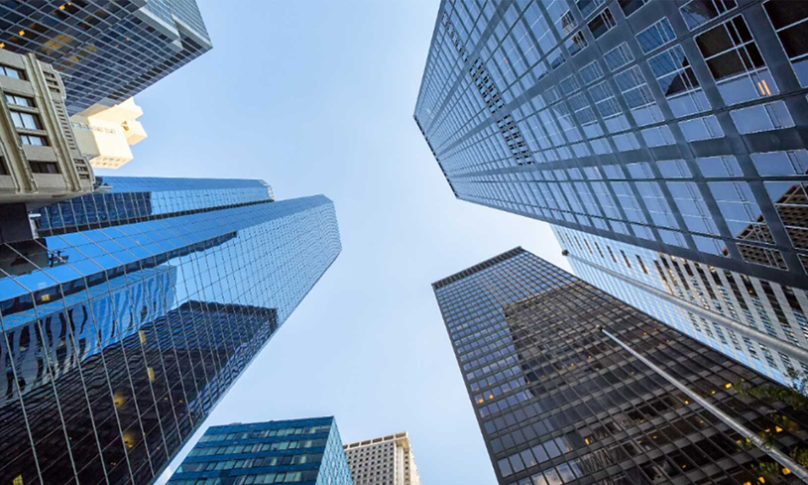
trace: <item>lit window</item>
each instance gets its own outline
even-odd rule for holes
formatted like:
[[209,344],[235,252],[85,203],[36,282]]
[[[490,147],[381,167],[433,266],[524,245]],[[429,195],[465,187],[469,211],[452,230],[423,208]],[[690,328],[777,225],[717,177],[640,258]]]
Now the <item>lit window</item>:
[[760,97],[773,95],[778,93],[776,85],[742,16],[738,16],[696,37],[697,44],[717,84],[720,93],[727,104],[733,104]]

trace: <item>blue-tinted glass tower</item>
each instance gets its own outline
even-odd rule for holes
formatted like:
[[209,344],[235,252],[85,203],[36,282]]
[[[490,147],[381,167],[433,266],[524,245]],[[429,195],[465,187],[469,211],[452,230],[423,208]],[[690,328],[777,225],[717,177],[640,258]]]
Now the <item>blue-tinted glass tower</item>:
[[61,73],[67,92],[67,107],[71,114],[82,110],[95,103],[110,104],[120,103],[212,48],[211,42],[195,0],[79,0],[68,2],[42,1],[0,1],[0,47],[18,53],[35,53],[39,59],[52,65]]
[[[638,283],[650,278],[676,300],[677,309],[697,305],[709,312],[695,318],[691,334],[708,344],[732,349],[774,378],[793,368],[808,373],[808,359],[796,357],[808,349],[808,192],[808,134],[808,61],[808,8],[806,3],[783,0],[525,0],[516,1],[442,0],[414,116],[457,198],[550,222],[579,269],[588,260],[588,274],[607,264]],[[794,352],[784,351],[719,323],[728,319],[799,348]],[[641,265],[634,256],[642,253],[647,256]],[[677,315],[663,321],[682,323]],[[631,292],[645,292],[635,284]],[[648,299],[641,293],[633,301]]]
[[12,484],[148,484],[159,474],[340,253],[341,246],[333,203],[325,197],[317,196],[274,202],[265,183],[247,180],[217,180],[105,178],[98,193],[41,209],[32,215],[40,238],[0,245],[0,357],[5,373],[0,386],[0,482]]
[[347,461],[335,419],[331,417],[325,417],[247,424],[236,424],[209,427],[168,483],[172,485],[251,485],[279,483],[294,483],[302,485],[353,485]]

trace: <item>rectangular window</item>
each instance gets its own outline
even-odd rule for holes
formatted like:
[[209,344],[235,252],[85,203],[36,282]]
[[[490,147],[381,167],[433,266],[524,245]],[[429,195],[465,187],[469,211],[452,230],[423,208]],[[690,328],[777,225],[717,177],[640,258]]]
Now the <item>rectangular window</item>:
[[26,79],[25,75],[23,71],[16,68],[10,67],[11,66],[0,65],[0,74],[13,78],[22,80]]
[[9,175],[9,172],[6,165],[5,161],[1,156],[0,159],[0,175]]
[[49,146],[46,138],[42,136],[36,135],[21,134],[20,136],[23,144],[35,146]]
[[808,41],[808,4],[804,2],[797,2],[782,0],[770,0],[763,4],[769,18],[778,35],[782,46],[790,60],[802,87],[808,86]]
[[58,164],[54,162],[29,161],[29,164],[33,173],[50,174],[56,174],[61,173]]
[[606,0],[577,0],[576,4],[581,13],[582,17],[586,18],[592,13],[600,6],[604,4]]
[[641,49],[646,54],[674,40],[676,36],[670,23],[666,17],[636,35]]
[[708,110],[711,108],[710,104],[701,88],[689,61],[680,45],[676,46],[648,60],[648,64],[654,73],[663,92],[675,116],[680,117]]
[[727,104],[734,104],[778,93],[777,87],[766,66],[765,62],[743,17],[739,15],[728,21],[696,37],[696,43],[710,70],[716,81],[720,93]]
[[614,71],[634,60],[634,57],[627,43],[623,42],[615,48],[605,54],[604,59],[608,68],[612,71]]
[[610,30],[616,25],[616,21],[608,8],[587,24],[595,39],[597,39]]
[[745,134],[793,127],[794,123],[786,105],[783,101],[775,101],[775,102],[758,105],[731,111],[730,114],[740,133]]
[[680,12],[689,29],[692,30],[727,12],[728,11],[737,7],[736,0],[693,0],[680,8]]
[[586,39],[581,31],[579,31],[565,42],[565,44],[571,56],[575,56],[579,52],[588,46]]
[[647,4],[650,0],[619,0],[620,7],[623,11],[625,16],[628,17],[630,16],[642,7]]
[[5,95],[7,103],[18,105],[18,106],[35,107],[33,99],[28,97],[6,93]]
[[39,118],[36,114],[14,111],[12,110],[10,113],[12,117],[15,127],[36,130],[42,129],[42,125]]

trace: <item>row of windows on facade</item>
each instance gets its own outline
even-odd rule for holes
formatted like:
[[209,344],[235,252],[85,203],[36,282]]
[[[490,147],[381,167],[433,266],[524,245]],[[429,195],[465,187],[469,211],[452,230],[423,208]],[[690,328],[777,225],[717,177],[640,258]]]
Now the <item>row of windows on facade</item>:
[[[604,214],[620,217],[615,201],[603,184],[592,183],[593,187],[600,186],[595,194],[599,203],[593,198],[589,188],[582,184],[576,184],[577,193],[587,202],[583,206],[573,197],[575,192],[570,184],[559,184],[568,196],[564,200],[558,191],[542,191],[548,185],[542,183],[524,184],[525,190],[504,192],[513,194],[482,197],[468,196],[461,198],[522,213],[526,212],[552,220],[560,220],[620,233],[654,241],[658,238],[651,229],[637,198],[629,186],[648,188],[656,195],[643,197],[643,201],[662,242],[684,248],[688,247],[681,233],[670,229],[681,229],[656,182],[610,182],[610,186],[616,191],[620,206],[631,222],[627,226],[622,220],[604,219]],[[733,238],[739,241],[773,244],[774,240],[747,182],[709,182],[709,186]],[[690,182],[666,182],[665,186],[671,191],[688,230],[706,235],[691,235],[699,250],[718,256],[727,257],[731,255],[723,242],[714,236],[722,236],[695,183]],[[798,249],[807,249],[805,230],[798,213],[808,207],[805,203],[805,187],[801,184],[782,182],[765,182],[766,187],[793,246]],[[779,250],[739,243],[741,257],[747,262],[764,265],[783,270],[788,269]],[[538,206],[524,204],[520,195],[529,193],[542,198]],[[484,192],[495,193],[501,186],[489,185],[484,187]],[[553,208],[559,200],[563,205],[561,210]],[[554,192],[556,197],[551,204],[550,197]],[[470,188],[470,192],[478,192],[477,188]],[[512,197],[520,201],[512,204]],[[570,201],[571,207],[565,204]]]
[[302,439],[300,440],[284,441],[278,442],[228,446],[218,447],[210,447],[196,448],[190,452],[188,456],[201,456],[226,455],[253,452],[300,449],[316,447],[324,447],[327,441],[326,439]]
[[328,433],[332,429],[330,425],[298,427],[276,429],[254,430],[234,433],[230,432],[217,433],[215,429],[207,432],[198,442],[226,441],[256,438],[277,437],[306,434]]
[[321,462],[324,453],[314,453],[310,454],[303,454],[254,458],[249,459],[210,461],[194,463],[183,463],[178,469],[176,473],[239,469],[306,464],[316,464]]
[[[253,485],[279,483],[290,483],[310,481],[316,480],[318,476],[318,470],[307,470],[303,471],[299,471],[275,473],[267,473],[251,475],[241,475],[237,477],[232,481],[232,485]],[[227,479],[219,477],[215,478],[188,479],[182,480],[173,480],[169,482],[172,485],[223,485]]]
[[[739,16],[697,37],[697,43],[716,81],[727,80],[718,86],[728,104],[777,93],[776,86],[765,68],[765,64],[743,19]],[[664,84],[662,91],[669,97],[698,88],[698,82],[682,50],[678,47],[653,58],[649,63],[660,81]],[[784,44],[794,45],[793,40],[799,36],[800,29],[804,30],[808,24],[802,23],[808,16],[808,12],[800,12],[796,15],[787,11],[786,2],[768,2],[765,7],[776,28]],[[675,39],[675,34],[666,18],[637,35],[642,50],[647,53]],[[624,44],[604,55],[605,59],[613,70],[635,59]],[[684,108],[687,113],[709,110],[709,104],[701,93],[698,100],[691,96],[679,99],[673,104]],[[563,91],[570,93],[580,88],[573,74],[560,83]],[[602,76],[599,65],[594,63],[581,70],[582,75],[595,78]],[[598,20],[604,18],[613,19],[607,8],[595,21],[603,25],[612,23]],[[505,72],[521,64],[521,60],[505,62]],[[754,125],[756,119],[745,112],[738,114]],[[530,41],[525,32],[513,32],[520,37],[518,41]],[[689,4],[702,6],[713,3],[708,0]],[[533,4],[533,18],[539,18],[538,8]],[[651,96],[642,96],[647,103],[652,101]],[[686,20],[693,18],[685,14],[686,5],[682,11]],[[781,25],[795,20],[798,25]],[[526,22],[536,22],[526,14]],[[517,54],[514,47],[509,48],[509,53]],[[766,118],[777,114],[770,110]],[[717,13],[725,13],[729,8],[723,8]],[[601,111],[607,106],[598,102]],[[592,92],[604,91],[611,90],[600,88]],[[605,118],[615,113],[604,113]],[[642,77],[636,69],[633,74]],[[793,124],[788,116],[785,122]],[[734,8],[735,3],[725,5]],[[613,111],[616,103],[611,102]],[[587,85],[594,79],[587,79]],[[507,39],[512,45],[514,40]],[[754,72],[762,68],[762,72]]]

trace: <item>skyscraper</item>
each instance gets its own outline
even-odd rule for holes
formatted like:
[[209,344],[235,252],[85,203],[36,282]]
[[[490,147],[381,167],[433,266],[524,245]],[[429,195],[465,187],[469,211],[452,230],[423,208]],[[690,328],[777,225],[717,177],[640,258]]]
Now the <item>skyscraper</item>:
[[[774,477],[762,473],[761,463],[777,464],[774,474],[788,484],[808,479],[808,473],[786,455],[808,439],[805,416],[776,399],[763,402],[748,391],[771,385],[771,381],[526,251],[518,247],[432,284],[477,418],[500,484],[553,485],[572,482],[623,485],[662,483],[770,483]],[[773,441],[769,449],[757,433],[766,433]],[[773,419],[794,424],[782,427]]]
[[273,202],[267,184],[252,180],[102,178],[99,192],[47,207],[34,213],[39,238],[0,245],[0,358],[6,373],[0,384],[0,482],[12,484],[148,484],[159,474],[340,253],[341,247],[333,203],[321,196]]
[[245,424],[240,423],[209,427],[168,483],[172,485],[244,485],[282,483],[299,483],[303,485],[353,485],[338,429],[334,417],[324,417]]
[[0,3],[0,48],[17,53],[34,53],[40,60],[52,64],[64,77],[68,95],[68,111],[73,114],[99,103],[109,106],[124,101],[212,48],[211,42],[195,0],[79,0],[68,2],[37,1],[33,2],[12,1]]
[[[651,259],[687,261],[686,265],[744,281],[718,287],[718,294],[700,284],[685,286],[681,302],[703,304],[717,314],[803,350],[807,349],[805,318],[808,258],[808,197],[804,189],[808,178],[808,117],[808,72],[802,40],[808,35],[807,3],[782,0],[577,0],[480,2],[442,1],[415,111],[415,118],[457,198],[550,222],[558,234],[585,234],[624,248],[658,255]],[[772,377],[786,371],[781,352],[753,339],[748,345],[726,327],[713,339],[703,331],[703,342],[727,340],[727,346],[755,361],[753,352]],[[725,302],[736,297],[730,285],[753,288],[753,301]],[[575,258],[601,258],[578,250]],[[744,310],[748,304],[760,307],[762,312]],[[772,317],[781,305],[785,314]],[[561,244],[572,252],[569,240]]]
[[408,434],[405,432],[348,444],[344,446],[354,485],[421,485],[420,478]]

